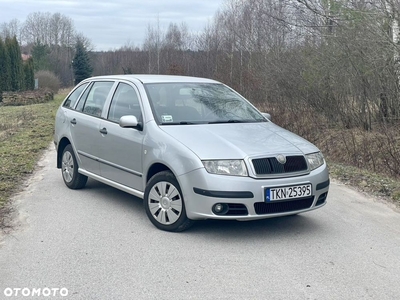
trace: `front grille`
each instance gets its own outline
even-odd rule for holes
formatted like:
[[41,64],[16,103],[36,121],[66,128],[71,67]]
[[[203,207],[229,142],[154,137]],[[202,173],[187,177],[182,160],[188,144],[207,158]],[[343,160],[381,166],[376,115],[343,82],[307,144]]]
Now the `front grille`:
[[265,214],[271,214],[288,212],[300,210],[310,208],[313,202],[314,196],[305,198],[293,200],[274,202],[258,202],[254,203],[255,212],[260,215]]
[[264,158],[254,159],[252,161],[255,171],[257,175],[265,175],[276,174],[289,173],[305,171],[308,169],[306,161],[304,156],[286,156],[286,163],[284,164],[279,163],[275,157]]
[[327,192],[322,194],[321,194],[317,201],[316,206],[323,205],[321,204],[325,203],[327,196],[328,193]]

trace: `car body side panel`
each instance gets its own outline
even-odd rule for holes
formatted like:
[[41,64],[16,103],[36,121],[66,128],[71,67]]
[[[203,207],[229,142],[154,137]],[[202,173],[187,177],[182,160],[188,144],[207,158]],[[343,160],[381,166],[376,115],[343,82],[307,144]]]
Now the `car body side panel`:
[[[71,143],[73,144],[74,148],[78,155],[80,163],[80,167],[95,174],[100,174],[100,170],[98,160],[100,153],[99,145],[101,144],[100,124],[100,120],[101,119],[72,110],[68,110],[66,114],[67,122],[69,122],[69,127],[71,139]],[[72,124],[71,122],[75,123],[77,124]]]
[[107,134],[103,134],[101,138],[100,157],[101,158],[100,163],[101,175],[108,179],[132,188],[143,191],[142,178],[142,158],[143,154],[142,149],[143,148],[142,143],[145,132],[130,128],[122,128],[116,123],[103,120],[100,127],[107,129]]
[[143,177],[143,184],[145,187],[146,183],[147,173],[150,167],[154,164],[160,163],[166,166],[173,172],[175,176],[179,176],[199,168],[203,168],[203,165],[201,161],[194,153],[181,143],[161,130],[157,130],[158,126],[153,120],[145,125],[148,134],[145,135],[143,142],[144,143],[143,150],[144,155],[143,158],[143,168],[144,172]]

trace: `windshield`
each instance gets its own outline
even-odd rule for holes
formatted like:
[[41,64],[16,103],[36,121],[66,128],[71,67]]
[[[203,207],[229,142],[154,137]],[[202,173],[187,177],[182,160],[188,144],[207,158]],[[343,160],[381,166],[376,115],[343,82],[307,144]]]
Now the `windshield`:
[[266,120],[248,101],[232,90],[222,84],[198,83],[155,83],[144,85],[156,120],[160,125],[178,125],[214,123],[226,123],[265,122]]

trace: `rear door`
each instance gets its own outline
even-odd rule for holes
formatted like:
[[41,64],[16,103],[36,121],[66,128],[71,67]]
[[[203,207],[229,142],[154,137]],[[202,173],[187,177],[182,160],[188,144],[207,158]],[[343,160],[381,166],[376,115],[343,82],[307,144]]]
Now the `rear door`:
[[99,81],[92,83],[82,96],[76,106],[75,110],[71,110],[68,114],[68,118],[71,125],[71,135],[75,149],[78,155],[80,163],[80,168],[95,174],[100,175],[100,168],[98,160],[99,160],[102,135],[100,125],[102,112],[108,96],[109,95],[114,83],[113,81]]

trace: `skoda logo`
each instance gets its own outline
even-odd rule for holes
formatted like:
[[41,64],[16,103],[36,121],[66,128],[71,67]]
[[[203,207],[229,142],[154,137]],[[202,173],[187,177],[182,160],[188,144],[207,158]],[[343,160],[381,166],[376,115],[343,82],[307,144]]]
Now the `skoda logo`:
[[277,161],[281,164],[285,164],[286,162],[286,157],[283,155],[281,154],[276,157]]

